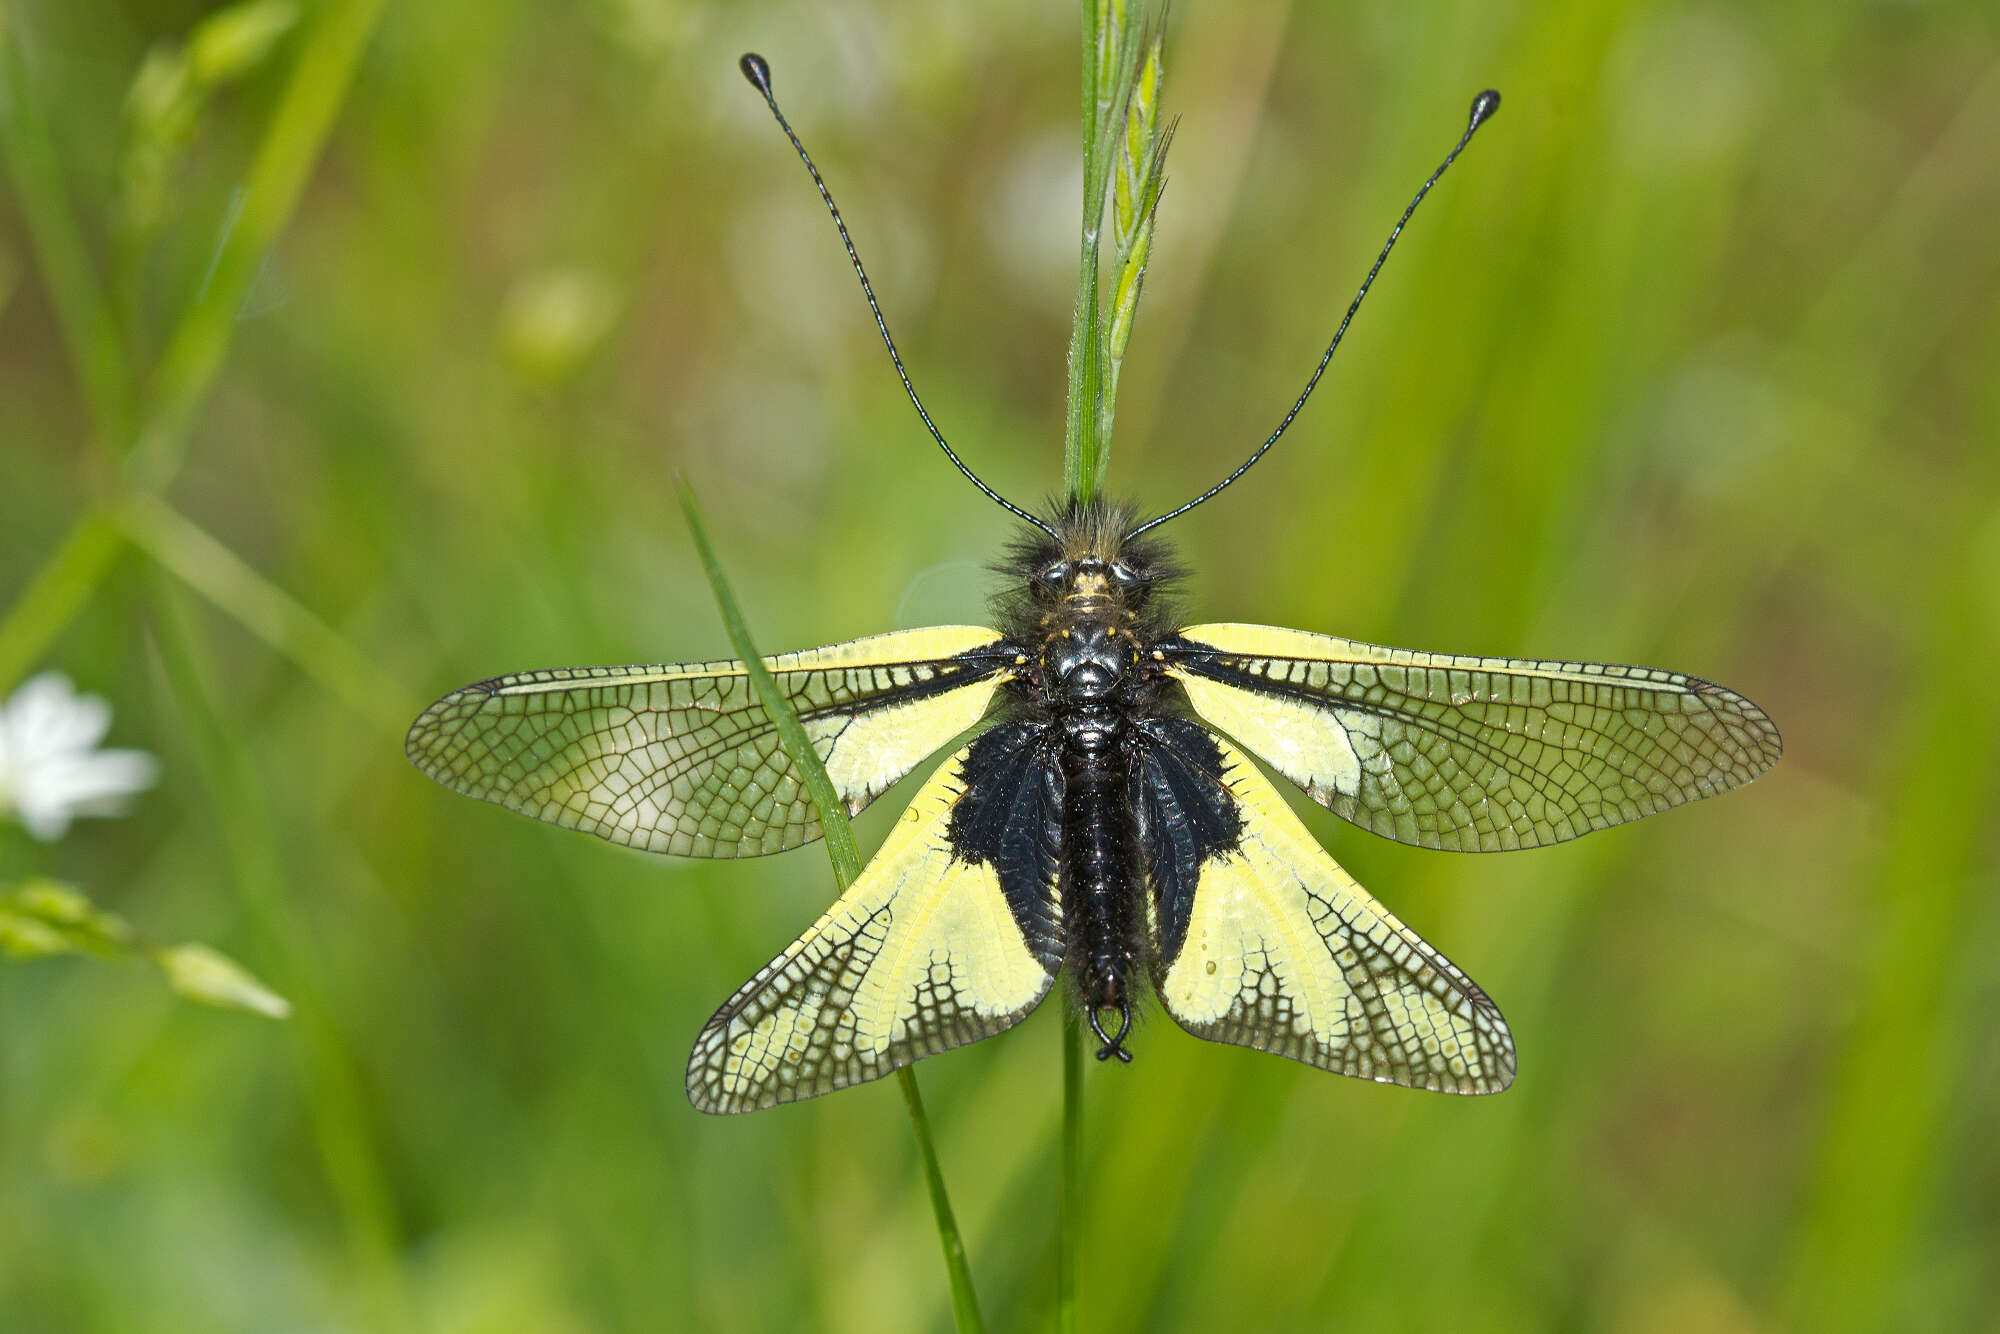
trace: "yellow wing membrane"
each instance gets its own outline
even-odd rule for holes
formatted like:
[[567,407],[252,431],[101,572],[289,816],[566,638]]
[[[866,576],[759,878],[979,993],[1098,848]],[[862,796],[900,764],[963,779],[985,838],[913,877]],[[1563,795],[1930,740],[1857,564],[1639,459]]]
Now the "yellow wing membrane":
[[[817,816],[739,662],[544,670],[499,677],[454,691],[423,712],[408,734],[406,752],[419,769],[449,788],[550,822],[643,850],[701,857],[743,857],[789,849],[821,836]],[[1010,669],[994,631],[975,627],[939,627],[886,634],[764,659],[780,690],[787,695],[849,810],[858,811],[931,753],[978,721]]]
[[1024,912],[1039,923],[1032,945],[1001,882],[1007,863],[971,859],[952,817],[979,784],[969,782],[968,761],[981,746],[977,741],[950,758],[923,787],[876,856],[824,917],[734,994],[706,1025],[694,1044],[685,1084],[692,1104],[706,1113],[738,1113],[802,1099],[883,1076],[924,1057],[998,1033],[1022,1019],[1050,990],[1060,959],[1060,911],[1054,897],[1054,859],[1043,859]]
[[1189,628],[1162,652],[1196,712],[1344,818],[1399,842],[1445,850],[1490,851],[1553,844],[1743,785],[1774,765],[1782,749],[1777,728],[1757,705],[1730,690],[1690,676],[1643,667],[1428,654],[1273,627],[1219,623]]
[[[1517,1066],[1512,1038],[1499,1011],[1479,987],[1379,904],[1324,852],[1271,785],[1239,751],[1222,742],[1220,788],[1209,799],[1233,802],[1242,822],[1233,844],[1201,862],[1189,903],[1163,905],[1150,895],[1155,987],[1162,1004],[1181,1026],[1197,1037],[1268,1051],[1334,1072],[1389,1083],[1462,1094],[1498,1093],[1512,1081]],[[1170,913],[1180,924],[1163,931],[1162,918]]]

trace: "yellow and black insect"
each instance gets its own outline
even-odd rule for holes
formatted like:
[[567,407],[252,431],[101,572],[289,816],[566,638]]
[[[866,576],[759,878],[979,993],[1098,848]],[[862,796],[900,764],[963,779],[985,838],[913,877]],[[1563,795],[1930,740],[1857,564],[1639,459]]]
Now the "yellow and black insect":
[[[821,190],[905,388],[938,445],[975,486],[1026,524],[992,628],[957,626],[892,633],[765,659],[850,811],[859,811],[951,738],[984,727],[932,774],[866,870],[828,912],[717,1010],[695,1042],[685,1085],[695,1107],[718,1114],[767,1107],[866,1081],[1013,1026],[1067,973],[1104,1058],[1126,1059],[1136,996],[1146,985],[1188,1032],[1368,1079],[1471,1095],[1506,1088],[1517,1064],[1504,1018],[1480,987],[1361,889],[1321,848],[1250,759],[1253,754],[1334,812],[1386,838],[1438,850],[1491,851],[1549,845],[1745,784],[1778,760],[1781,739],[1767,715],[1743,696],[1692,676],[1640,667],[1428,654],[1261,625],[1180,623],[1163,596],[1176,571],[1152,530],[1216,495],[1258,461],[1297,416],[1410,215],[1499,101],[1481,93],[1462,137],[1405,210],[1303,392],[1271,437],[1212,489],[1151,521],[1095,500],[1039,517],[996,495],[959,460],[917,398],[832,196],[773,97],[768,64],[752,54],[741,62]],[[543,670],[487,679],[444,696],[413,725],[406,749],[421,770],[455,790],[628,846],[689,857],[743,857],[792,849],[821,835],[816,814],[739,662]]]

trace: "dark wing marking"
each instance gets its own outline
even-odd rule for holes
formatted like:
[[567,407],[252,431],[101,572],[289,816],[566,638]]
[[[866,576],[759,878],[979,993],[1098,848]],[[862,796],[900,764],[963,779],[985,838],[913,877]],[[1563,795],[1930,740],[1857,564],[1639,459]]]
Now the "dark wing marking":
[[[1003,724],[952,756],[925,784],[877,855],[825,916],[735,993],[704,1027],[690,1056],[686,1085],[691,1102],[705,1113],[735,1113],[794,1101],[883,1076],[920,1058],[996,1034],[1018,1022],[1045,997],[1059,968],[1062,946],[1060,907],[1054,892],[1056,850],[1048,808],[1052,759],[1015,733],[994,744],[988,738],[1029,724]],[[1005,830],[1006,839],[989,843],[985,835]]]
[[1153,718],[1137,723],[1143,740],[1130,770],[1130,798],[1135,813],[1140,847],[1145,850],[1157,953],[1168,960],[1178,955],[1184,940],[1202,865],[1236,847],[1243,826],[1239,808],[1222,788],[1222,755],[1215,737],[1198,723],[1181,718]]
[[1156,833],[1151,896],[1152,977],[1163,1006],[1195,1037],[1268,1051],[1327,1070],[1377,1081],[1463,1094],[1497,1093],[1511,1082],[1517,1065],[1512,1039],[1501,1013],[1477,985],[1364,891],[1314,840],[1269,782],[1234,747],[1203,737],[1204,746],[1151,731],[1145,765],[1160,777],[1148,790],[1177,793],[1172,803],[1162,799],[1155,821],[1179,820],[1214,834],[1237,823],[1235,838],[1212,841],[1198,857],[1193,885],[1166,884],[1161,869],[1179,864],[1178,857],[1160,858]]
[[1058,760],[1050,748],[1047,724],[1026,720],[996,724],[966,748],[962,773],[963,794],[952,810],[946,833],[956,859],[972,864],[991,866],[1031,952],[1053,971],[1061,962],[1063,944],[1058,906],[1048,890],[1058,879],[1065,780]]
[[1489,851],[1553,844],[1746,784],[1777,762],[1780,736],[1761,708],[1739,694],[1687,675],[1641,667],[1426,654],[1273,627],[1212,625],[1195,627],[1160,646],[1170,674],[1182,683],[1195,710],[1339,815],[1398,842],[1448,850]]
[[[781,851],[820,837],[819,820],[740,664],[726,662],[562,669],[498,677],[452,692],[423,712],[408,734],[406,752],[421,771],[456,791],[628,846],[685,856],[740,857]],[[979,721],[1013,661],[994,631],[973,627],[941,627],[875,636],[764,660],[791,704],[850,811],[858,811],[932,752]]]

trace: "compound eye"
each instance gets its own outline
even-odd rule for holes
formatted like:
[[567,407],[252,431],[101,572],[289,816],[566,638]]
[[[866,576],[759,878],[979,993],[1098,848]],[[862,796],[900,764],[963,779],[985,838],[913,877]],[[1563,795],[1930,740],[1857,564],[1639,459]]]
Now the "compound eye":
[[1120,584],[1129,585],[1138,581],[1138,574],[1123,562],[1117,562],[1112,564],[1110,571],[1112,578]]
[[1038,581],[1044,584],[1058,586],[1063,583],[1068,571],[1067,563],[1062,561],[1054,561],[1042,568],[1035,576]]

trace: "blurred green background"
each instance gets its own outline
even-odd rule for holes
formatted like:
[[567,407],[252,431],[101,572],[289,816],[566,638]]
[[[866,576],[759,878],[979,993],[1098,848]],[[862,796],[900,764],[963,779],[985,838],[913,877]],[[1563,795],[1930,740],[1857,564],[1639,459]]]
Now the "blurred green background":
[[[176,1001],[147,970],[64,960],[0,967],[0,1327],[10,1331],[942,1330],[950,1310],[909,1128],[889,1082],[738,1120],[696,1115],[680,1091],[688,1043],[715,1005],[816,916],[833,891],[818,849],[732,865],[649,859],[449,795],[403,762],[401,728],[444,689],[515,667],[721,656],[726,644],[671,494],[677,472],[694,481],[756,633],[771,652],[979,612],[1004,517],[942,464],[901,398],[818,202],[734,61],[754,46],[841,197],[916,379],[944,430],[1002,492],[1026,499],[1057,487],[1076,219],[1075,5],[320,0],[264,31],[206,26],[197,0],[15,0],[3,7],[7,172],[0,240],[0,690],[51,666],[116,702],[113,742],[155,751],[165,776],[132,814],[8,856],[72,880],[152,936],[222,945],[299,1005],[285,1025]],[[1985,3],[1356,5],[1184,0],[1169,38],[1167,108],[1181,117],[1152,271],[1122,385],[1112,488],[1158,510],[1208,484],[1276,423],[1393,218],[1490,83],[1507,103],[1418,219],[1301,425],[1242,486],[1178,525],[1194,618],[1266,621],[1427,649],[1658,663],[1721,680],[1763,703],[1786,733],[1786,761],[1747,792],[1555,849],[1489,858],[1404,850],[1310,813],[1345,865],[1494,994],[1518,1035],[1521,1078],[1504,1097],[1465,1101],[1346,1081],[1146,1023],[1133,1067],[1088,1073],[1086,1329],[1782,1330],[2000,1328],[2000,914],[1995,898],[2000,576],[2000,14]],[[1053,1309],[1059,1006],[1006,1037],[919,1066],[991,1328],[1046,1329]],[[860,823],[868,847],[901,802],[895,793]]]

